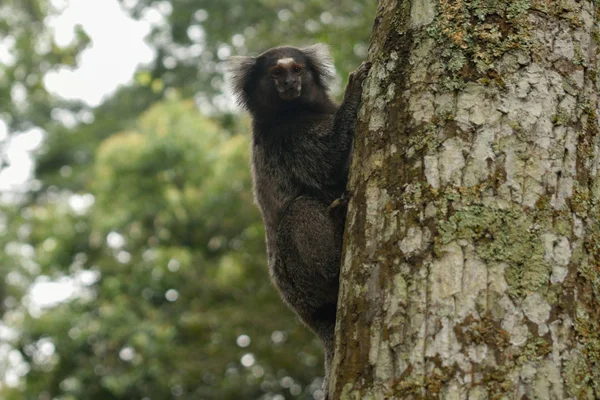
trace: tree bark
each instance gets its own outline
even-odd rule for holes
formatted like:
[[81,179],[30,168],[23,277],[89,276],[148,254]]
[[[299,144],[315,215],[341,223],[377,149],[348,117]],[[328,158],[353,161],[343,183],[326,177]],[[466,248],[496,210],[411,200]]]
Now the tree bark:
[[380,0],[368,57],[374,63],[364,87],[363,104],[357,125],[349,189],[352,196],[347,219],[336,335],[336,347],[329,397],[336,399],[600,399],[600,217],[599,80],[600,4],[597,0],[506,0]]

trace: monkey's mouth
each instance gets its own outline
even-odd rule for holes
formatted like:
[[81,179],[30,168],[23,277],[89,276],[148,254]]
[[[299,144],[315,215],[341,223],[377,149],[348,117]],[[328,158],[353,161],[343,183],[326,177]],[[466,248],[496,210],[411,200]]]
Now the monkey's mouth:
[[281,99],[286,100],[292,100],[300,96],[301,91],[299,89],[295,88],[289,88],[282,91],[279,91],[279,95]]

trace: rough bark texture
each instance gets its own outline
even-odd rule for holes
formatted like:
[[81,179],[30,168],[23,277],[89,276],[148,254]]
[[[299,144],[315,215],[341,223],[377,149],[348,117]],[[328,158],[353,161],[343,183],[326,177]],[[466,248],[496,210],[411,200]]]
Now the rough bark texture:
[[600,83],[599,30],[600,1],[578,0],[496,0],[380,0],[369,57],[374,64],[365,85],[355,142],[350,187],[352,195],[347,222],[336,335],[336,352],[329,395],[333,399],[600,399],[600,196],[599,103]]

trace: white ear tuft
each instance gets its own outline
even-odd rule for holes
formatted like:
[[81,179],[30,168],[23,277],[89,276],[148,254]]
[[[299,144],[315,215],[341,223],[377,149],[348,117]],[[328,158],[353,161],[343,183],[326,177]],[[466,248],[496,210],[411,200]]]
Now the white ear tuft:
[[227,61],[227,70],[232,73],[236,75],[240,72],[245,72],[255,64],[255,60],[254,57],[248,56],[230,56]]
[[237,96],[239,104],[245,105],[248,99],[248,94],[244,92],[244,88],[248,82],[252,73],[254,67],[256,63],[256,59],[254,57],[246,56],[233,56],[228,58],[226,65],[226,69],[231,75],[231,79],[230,79],[232,91]]
[[311,61],[322,79],[324,85],[334,74],[335,69],[334,67],[333,60],[330,54],[329,47],[325,44],[320,43],[304,48],[300,49]]
[[318,43],[302,49],[301,49],[305,54],[316,57],[322,60],[327,60],[332,62],[332,57],[331,57],[328,45],[322,43]]

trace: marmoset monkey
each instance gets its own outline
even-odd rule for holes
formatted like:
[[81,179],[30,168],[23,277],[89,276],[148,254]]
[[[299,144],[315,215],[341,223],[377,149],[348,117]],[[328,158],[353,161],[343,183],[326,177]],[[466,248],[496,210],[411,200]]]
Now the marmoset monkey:
[[266,230],[267,254],[270,274],[283,299],[322,340],[325,351],[325,377],[323,389],[327,397],[329,372],[334,350],[334,335],[345,212],[334,211],[328,206],[345,193],[354,128],[362,93],[362,84],[370,68],[370,63],[364,63],[350,75],[342,103],[338,108],[328,96],[328,83],[333,74],[333,63],[326,45],[317,44],[306,48],[280,47],[271,49],[256,57],[231,57],[228,64],[232,77],[232,88],[240,104],[251,114],[253,122],[252,147],[252,170],[255,199],[261,211]]

